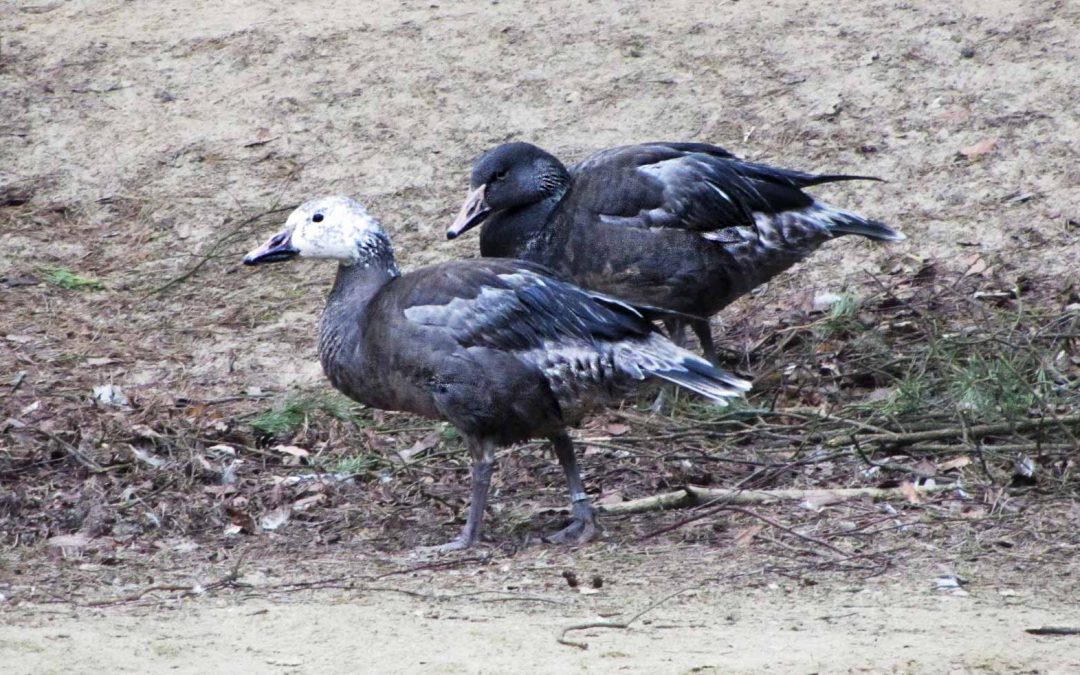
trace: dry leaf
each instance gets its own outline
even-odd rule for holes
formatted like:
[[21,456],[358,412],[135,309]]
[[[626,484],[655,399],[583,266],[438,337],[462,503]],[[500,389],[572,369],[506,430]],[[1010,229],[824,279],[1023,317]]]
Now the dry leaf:
[[974,275],[982,275],[989,269],[989,264],[980,255],[976,254],[971,256],[961,259],[961,264],[966,268],[963,276],[966,277]]
[[223,444],[218,444],[206,448],[206,451],[219,458],[226,457],[235,457],[237,453],[235,449],[231,446]]
[[61,535],[55,536],[47,540],[46,544],[53,547],[76,548],[81,548],[87,546],[92,539],[82,532],[69,535]]
[[985,139],[974,144],[961,149],[959,154],[967,158],[978,157],[989,153],[995,150],[997,142],[996,139]]
[[210,486],[205,486],[203,489],[204,493],[222,497],[235,493],[237,489],[235,485],[214,485]]
[[418,440],[409,448],[398,452],[397,455],[403,463],[408,463],[413,461],[438,445],[441,435],[438,430],[434,430]]
[[613,436],[619,436],[628,433],[631,429],[629,425],[618,423],[609,423],[605,428],[608,433]]
[[299,512],[306,510],[311,507],[326,500],[326,495],[322,493],[318,493],[313,495],[300,499],[293,503],[292,507],[292,511]]
[[105,405],[117,407],[124,407],[129,405],[129,400],[120,387],[110,384],[94,386],[92,393],[94,399]]
[[310,455],[309,451],[301,447],[289,445],[279,445],[274,447],[274,449],[286,455],[282,463],[287,466],[296,466],[302,464]]
[[742,529],[735,535],[734,543],[737,548],[744,548],[750,545],[753,539],[762,531],[764,526],[760,524],[756,524]]
[[969,519],[975,519],[984,517],[987,513],[987,511],[983,506],[974,506],[966,507],[960,511],[961,517]]
[[622,491],[611,491],[603,494],[600,498],[596,500],[596,504],[601,505],[608,505],[620,503],[624,501],[624,497]]
[[274,531],[288,522],[291,514],[291,505],[285,504],[274,509],[264,514],[259,522],[259,526],[264,530]]
[[892,388],[884,387],[879,387],[870,391],[866,396],[866,400],[870,402],[880,402],[889,400],[894,395],[894,391]]
[[226,507],[226,511],[230,518],[234,527],[237,528],[237,532],[242,532],[248,534],[254,534],[258,531],[258,527],[253,517],[247,513],[239,509],[231,507]]
[[924,478],[928,478],[937,475],[938,471],[937,467],[934,463],[927,459],[923,458],[913,467],[915,473]]
[[376,433],[374,430],[365,427],[361,430],[368,444],[368,448],[374,452],[381,452],[390,446],[390,441]]
[[310,456],[310,452],[307,450],[297,446],[287,445],[279,445],[272,448],[276,451],[299,458],[306,458]]
[[904,481],[899,484],[899,489],[908,501],[913,504],[918,504],[922,501],[915,486],[909,481]]
[[968,466],[972,460],[967,456],[960,456],[941,462],[938,466],[939,471],[943,472],[949,470],[962,468]]
[[161,435],[146,424],[134,424],[129,429],[131,433],[140,438],[153,439],[161,438]]
[[154,468],[160,468],[168,464],[168,461],[140,448],[133,446],[128,446],[136,459]]
[[811,511],[819,511],[824,507],[833,504],[845,501],[844,497],[828,491],[810,493],[799,505]]

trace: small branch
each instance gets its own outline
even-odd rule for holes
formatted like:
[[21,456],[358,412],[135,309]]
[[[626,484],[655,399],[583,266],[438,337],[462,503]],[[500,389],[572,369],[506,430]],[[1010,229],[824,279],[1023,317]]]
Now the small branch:
[[363,592],[383,592],[396,593],[423,600],[436,601],[455,600],[485,595],[497,595],[498,597],[476,600],[483,603],[498,602],[534,602],[558,605],[567,605],[562,601],[538,596],[519,594],[507,591],[484,590],[450,594],[442,594],[430,593],[392,586],[378,586],[358,584],[347,577],[333,577],[317,580],[298,582],[287,582],[263,587],[257,590],[286,593],[307,590],[317,590],[336,589]]
[[1060,636],[1075,636],[1080,635],[1080,627],[1054,626],[1042,626],[1044,627],[1030,628],[1026,629],[1025,632],[1035,635]]
[[242,232],[244,228],[268,216],[292,210],[294,206],[269,209],[243,220],[232,228],[229,232],[218,238],[206,251],[196,264],[180,275],[151,290],[143,296],[143,299],[160,294],[193,276],[206,264],[212,259],[220,248],[230,242]]
[[108,470],[100,465],[92,459],[88,457],[73,444],[67,441],[55,434],[39,427],[26,427],[30,430],[39,433],[60,445],[65,451],[69,455],[93,473],[102,473]]
[[761,520],[769,525],[810,543],[823,547],[839,555],[843,558],[848,558],[850,554],[822,540],[802,534],[770,518],[749,509],[727,504],[722,504],[694,516],[680,521],[674,524],[649,533],[639,538],[638,541],[643,541],[679,528],[687,524],[716,514],[722,511],[735,511]]
[[153,585],[134,593],[114,599],[106,599],[91,601],[82,606],[95,607],[137,602],[149,593],[159,591],[180,591],[179,598],[189,597],[225,587],[243,585],[238,583],[240,572],[240,566],[245,556],[241,554],[238,558],[229,572],[218,580],[205,586],[164,584]]
[[566,634],[572,631],[599,628],[627,629],[639,618],[673,598],[698,586],[687,587],[674,592],[649,605],[623,622],[600,621],[575,624],[564,628],[556,641],[561,644],[578,648],[584,650],[588,649],[588,643],[566,639]]
[[438,561],[405,568],[384,573],[372,577],[372,581],[392,576],[407,574],[419,571],[426,570],[443,569],[473,563],[485,563],[490,562],[490,556],[473,556],[454,559]]
[[109,599],[94,600],[83,604],[84,607],[97,607],[121,604],[138,601],[151,592],[166,591],[170,592],[181,591],[180,597],[186,597],[198,593],[196,587],[188,585],[159,584],[150,586],[131,594],[117,598]]
[[[680,490],[614,504],[598,505],[600,514],[631,514],[699,506],[708,502],[717,503],[751,505],[776,503],[782,501],[805,500],[821,504],[838,502],[867,497],[876,500],[884,500],[894,498],[906,498],[904,491],[898,488],[871,488],[804,489],[742,490],[700,487],[691,485]],[[914,486],[916,491],[922,493],[946,492],[955,489],[955,485],[933,485],[929,486]]]
[[651,496],[613,504],[602,504],[597,506],[598,511],[603,514],[632,514],[686,508],[698,505],[697,499],[687,488],[678,491]]
[[812,543],[830,550],[844,558],[848,558],[851,554],[823,540],[819,539],[803,534],[791,529],[768,517],[751,510],[737,506],[728,505],[724,505],[723,509],[739,512],[761,520],[771,526],[786,532],[809,543]]
[[855,452],[865,464],[871,467],[892,471],[899,473],[912,473],[915,468],[888,462],[875,462],[862,448],[858,437],[853,438]]
[[[985,424],[965,427],[953,427],[906,433],[886,434],[874,434],[859,436],[860,442],[886,445],[910,445],[915,443],[961,437],[971,439],[992,435],[1027,431],[1054,426],[1071,426],[1080,425],[1080,414],[1050,418],[1029,419],[1010,423]],[[855,434],[844,434],[827,439],[824,444],[828,447],[838,447],[852,442]]]
[[[1076,449],[1077,445],[1073,443],[1018,443],[1014,444],[996,444],[984,447],[998,452],[1019,453],[1031,453],[1070,450]],[[912,453],[961,454],[971,451],[972,447],[960,444],[926,444],[909,448]]]

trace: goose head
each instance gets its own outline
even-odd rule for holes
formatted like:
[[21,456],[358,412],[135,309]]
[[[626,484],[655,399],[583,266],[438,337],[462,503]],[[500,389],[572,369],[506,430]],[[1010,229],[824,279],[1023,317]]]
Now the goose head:
[[475,163],[470,178],[470,192],[456,219],[447,231],[447,239],[453,239],[481,223],[493,213],[539,202],[561,192],[570,178],[564,165],[556,158],[542,149],[529,143],[516,142],[501,145],[484,153]]
[[284,261],[297,257],[336,260],[345,266],[357,263],[369,264],[375,261],[383,261],[393,266],[393,250],[388,236],[380,225],[359,202],[342,195],[315,199],[303,203],[290,214],[283,229],[261,246],[248,253],[243,260],[245,266]]

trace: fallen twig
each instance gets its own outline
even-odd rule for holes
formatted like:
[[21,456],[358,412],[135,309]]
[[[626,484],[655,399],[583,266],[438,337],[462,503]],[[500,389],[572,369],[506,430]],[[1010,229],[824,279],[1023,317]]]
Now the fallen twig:
[[80,451],[75,445],[65,440],[56,434],[38,427],[26,427],[30,430],[39,433],[60,445],[68,455],[75,459],[80,464],[93,473],[103,473],[109,469],[103,467]]
[[147,594],[158,591],[182,591],[178,597],[182,598],[200,594],[223,587],[238,586],[238,581],[240,574],[240,568],[245,556],[241,554],[237,559],[230,571],[218,580],[205,586],[193,585],[157,584],[120,598],[96,600],[88,602],[83,606],[94,607],[135,602],[142,599]]
[[638,541],[643,541],[679,528],[687,524],[716,514],[722,511],[735,511],[761,520],[769,525],[810,543],[823,547],[845,558],[849,557],[849,553],[822,540],[798,532],[770,518],[749,509],[729,504],[722,504],[674,524],[654,531],[640,537]]
[[439,569],[443,569],[471,563],[486,563],[490,561],[490,556],[472,556],[461,558],[437,561],[383,573],[377,575],[371,578],[374,580],[382,579],[391,576],[401,575],[419,571]]
[[[882,445],[909,445],[920,442],[956,438],[976,438],[991,435],[1027,431],[1044,427],[1080,425],[1080,414],[1057,417],[1033,419],[1002,423],[977,425],[966,427],[952,427],[905,433],[885,434],[873,434],[858,436],[859,441],[865,443],[876,443]],[[827,439],[823,444],[828,447],[837,447],[853,442],[855,433],[846,433]]]
[[758,519],[773,527],[777,528],[805,541],[828,549],[839,555],[843,558],[847,558],[851,554],[823,540],[800,533],[793,529],[783,525],[776,521],[755,511],[737,506],[729,505],[723,505],[722,509],[739,512]]
[[294,205],[267,210],[245,219],[240,222],[210,245],[204,254],[193,266],[183,273],[146,293],[144,298],[160,294],[191,277],[213,258],[217,251],[223,246],[229,243],[243,232],[244,228],[268,216],[293,210]]
[[199,594],[208,590],[212,590],[229,582],[225,580],[204,587],[189,585],[163,584],[152,585],[134,593],[116,598],[95,600],[84,603],[84,607],[97,607],[136,602],[148,594],[159,591],[180,592],[179,598],[187,597]]
[[[676,491],[613,504],[600,505],[597,510],[604,514],[631,514],[700,506],[708,502],[745,505],[774,503],[779,501],[804,500],[819,504],[833,503],[867,497],[876,500],[907,497],[905,491],[899,488],[871,488],[804,489],[742,490],[700,487],[691,485]],[[944,492],[955,489],[955,485],[926,485],[913,487],[917,492],[924,493]]]
[[1080,635],[1080,627],[1052,626],[1042,626],[1044,627],[1030,628],[1026,629],[1025,632],[1035,635],[1060,636],[1075,636]]
[[576,624],[564,628],[557,639],[558,643],[584,650],[588,649],[588,643],[566,639],[566,634],[572,631],[596,628],[605,628],[626,629],[639,618],[673,598],[698,586],[687,587],[674,592],[649,605],[623,622],[599,621]]

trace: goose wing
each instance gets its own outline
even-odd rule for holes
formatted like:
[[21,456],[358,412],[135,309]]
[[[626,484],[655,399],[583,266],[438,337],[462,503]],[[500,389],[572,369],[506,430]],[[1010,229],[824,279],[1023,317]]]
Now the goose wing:
[[597,219],[642,228],[674,228],[700,232],[710,232],[729,227],[754,227],[756,213],[770,214],[808,208],[814,201],[802,188],[827,182],[877,178],[832,174],[819,175],[778,168],[742,160],[722,148],[705,144],[656,142],[615,148],[595,153],[574,167],[570,193],[563,203],[576,221]]

